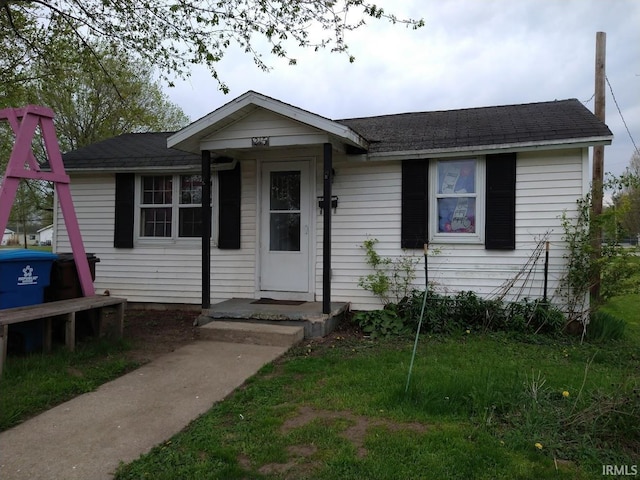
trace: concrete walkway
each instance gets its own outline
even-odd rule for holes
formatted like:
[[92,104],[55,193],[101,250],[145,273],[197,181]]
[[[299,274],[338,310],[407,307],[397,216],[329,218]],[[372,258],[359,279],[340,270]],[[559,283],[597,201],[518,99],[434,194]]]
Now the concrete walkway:
[[196,341],[100,387],[95,391],[78,397],[0,434],[0,480],[30,479],[37,480],[110,479],[121,462],[128,463],[181,430],[194,419],[211,408],[214,403],[222,400],[263,366],[282,355],[290,347],[200,341]]

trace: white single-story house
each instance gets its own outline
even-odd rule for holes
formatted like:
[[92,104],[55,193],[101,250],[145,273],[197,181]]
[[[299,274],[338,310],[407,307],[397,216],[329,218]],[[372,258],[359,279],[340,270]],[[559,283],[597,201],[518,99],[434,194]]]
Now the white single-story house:
[[5,246],[11,243],[14,238],[15,232],[9,229],[5,228],[2,238],[1,243],[2,246]]
[[[588,192],[590,181],[589,146],[611,144],[612,132],[576,99],[537,103],[332,120],[251,90],[177,132],[124,134],[63,155],[86,251],[95,252],[101,263],[94,283],[98,293],[104,290],[133,302],[209,304],[236,297],[351,302],[353,309],[380,308],[380,300],[357,285],[361,277],[372,272],[365,262],[364,240],[376,238],[379,254],[393,258],[412,254],[422,259],[425,242],[439,253],[429,258],[429,280],[448,291],[472,290],[487,296],[517,276],[543,238],[550,240],[549,291],[551,296],[565,270],[562,212],[576,213],[576,201]],[[514,288],[527,288],[528,297],[542,297],[543,267],[538,262],[526,276],[527,285],[516,283]],[[69,251],[70,246],[58,208],[54,225],[54,251]],[[417,265],[416,287],[425,284],[422,263]]]
[[39,244],[42,245],[51,245],[53,238],[53,230],[54,226],[51,224],[36,231]]

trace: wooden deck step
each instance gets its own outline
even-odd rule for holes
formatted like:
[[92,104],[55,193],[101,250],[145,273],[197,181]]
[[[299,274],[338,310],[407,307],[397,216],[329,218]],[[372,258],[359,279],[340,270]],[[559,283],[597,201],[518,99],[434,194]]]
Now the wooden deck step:
[[304,326],[292,326],[245,322],[216,320],[199,327],[199,335],[201,339],[222,342],[277,346],[292,346],[303,340],[304,336]]

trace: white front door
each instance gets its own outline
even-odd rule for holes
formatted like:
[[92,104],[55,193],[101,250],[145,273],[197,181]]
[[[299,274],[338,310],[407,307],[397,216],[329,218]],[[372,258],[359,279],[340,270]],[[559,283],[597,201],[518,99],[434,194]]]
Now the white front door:
[[290,162],[264,162],[262,168],[260,267],[260,290],[264,292],[310,292],[310,187],[310,161],[292,161]]

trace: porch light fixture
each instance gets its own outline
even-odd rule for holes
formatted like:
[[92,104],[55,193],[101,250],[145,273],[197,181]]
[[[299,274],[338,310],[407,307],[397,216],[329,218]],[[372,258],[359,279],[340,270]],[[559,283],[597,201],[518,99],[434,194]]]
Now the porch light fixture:
[[265,136],[261,137],[252,137],[252,146],[255,147],[268,147],[269,145],[269,138],[268,136]]
[[[331,203],[330,205],[334,212],[334,214],[337,210],[338,205],[339,201],[339,197],[337,196],[332,196],[331,199]],[[319,196],[318,198],[317,196],[318,203],[318,207],[320,210],[320,214],[322,214],[324,207],[324,198],[323,196]]]

